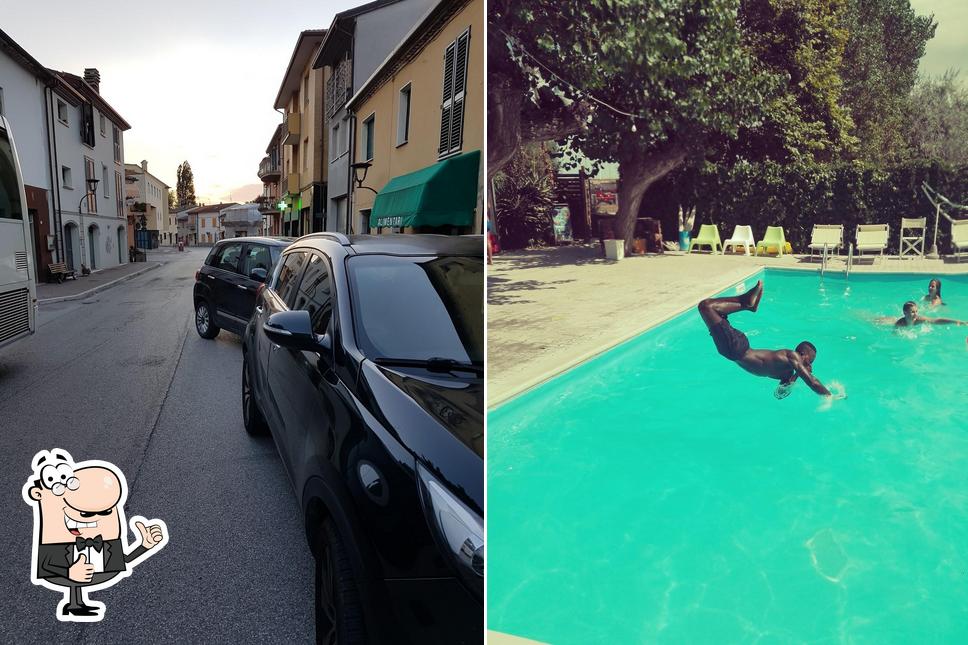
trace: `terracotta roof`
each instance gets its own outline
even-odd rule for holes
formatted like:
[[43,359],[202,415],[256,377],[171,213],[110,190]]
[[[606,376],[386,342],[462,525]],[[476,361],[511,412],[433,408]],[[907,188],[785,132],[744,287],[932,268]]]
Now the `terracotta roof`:
[[50,70],[62,79],[74,89],[84,96],[88,100],[97,105],[100,110],[108,115],[114,123],[124,131],[131,129],[131,126],[121,117],[119,113],[104,100],[99,93],[82,78],[68,72],[61,72]]
[[188,211],[189,214],[196,214],[212,212],[217,212],[229,206],[238,205],[234,202],[229,203],[221,203],[209,205],[204,205],[193,208]]

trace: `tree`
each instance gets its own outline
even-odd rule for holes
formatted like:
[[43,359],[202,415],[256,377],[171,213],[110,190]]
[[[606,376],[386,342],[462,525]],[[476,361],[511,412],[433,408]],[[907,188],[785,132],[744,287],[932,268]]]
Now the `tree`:
[[188,205],[192,205],[196,203],[196,199],[193,174],[190,165],[188,161],[185,161],[177,167],[176,193],[178,204],[181,207]]
[[850,0],[842,22],[849,35],[845,48],[841,73],[844,82],[843,101],[849,108],[856,126],[855,134],[859,141],[858,158],[878,163],[896,160],[903,148],[905,109],[917,79],[918,64],[925,51],[927,41],[933,38],[937,25],[932,16],[918,16],[911,7],[909,0]]
[[957,166],[968,165],[968,89],[958,81],[958,72],[950,71],[936,79],[928,78],[920,80],[912,93],[907,110],[905,139],[912,154],[922,159],[936,160]]
[[546,242],[553,237],[552,215],[555,198],[555,170],[549,154],[542,146],[533,144],[517,151],[502,171],[495,175],[493,184],[495,192],[496,212],[496,224],[502,245],[506,248],[521,248],[536,242]]
[[169,188],[167,192],[168,198],[169,210],[171,211],[176,209],[178,205],[175,191]]
[[587,128],[569,138],[567,146],[593,159],[619,163],[619,207],[616,230],[629,250],[642,197],[649,186],[690,159],[704,156],[712,140],[734,138],[741,127],[754,127],[762,117],[761,102],[775,87],[778,81],[756,66],[753,56],[741,37],[738,21],[738,0],[710,0],[700,3],[678,0],[584,2],[577,0],[533,0],[516,9],[542,30],[534,42],[523,46],[545,67],[555,71],[557,87],[571,101],[591,97],[599,104]]

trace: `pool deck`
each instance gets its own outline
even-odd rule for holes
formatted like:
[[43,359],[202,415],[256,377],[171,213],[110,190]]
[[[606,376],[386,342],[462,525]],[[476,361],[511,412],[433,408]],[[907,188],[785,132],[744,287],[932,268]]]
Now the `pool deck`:
[[[616,262],[603,259],[596,244],[507,252],[495,256],[487,275],[487,396],[489,409],[696,305],[701,299],[715,294],[764,267],[799,269],[818,272],[820,261],[799,255],[788,255],[781,258],[670,252],[660,255],[634,256]],[[921,273],[932,275],[968,274],[968,262],[957,263],[949,259],[936,260],[865,256],[853,265],[852,273]],[[827,270],[842,275],[846,266],[846,256],[833,257]]]

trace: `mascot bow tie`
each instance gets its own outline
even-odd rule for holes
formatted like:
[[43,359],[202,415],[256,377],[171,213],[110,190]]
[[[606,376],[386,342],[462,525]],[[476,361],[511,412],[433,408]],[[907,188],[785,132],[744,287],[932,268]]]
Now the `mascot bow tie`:
[[80,537],[76,538],[75,544],[76,550],[84,550],[91,547],[100,552],[102,549],[103,544],[102,537],[99,535],[94,538],[84,538]]

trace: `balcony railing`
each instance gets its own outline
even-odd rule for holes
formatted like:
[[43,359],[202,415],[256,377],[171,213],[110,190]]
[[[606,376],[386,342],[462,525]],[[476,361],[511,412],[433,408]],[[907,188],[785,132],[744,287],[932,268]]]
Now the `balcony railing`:
[[274,181],[278,180],[281,170],[280,166],[278,162],[273,163],[273,160],[269,157],[265,157],[260,164],[258,175],[261,180],[266,181]]
[[283,145],[297,145],[300,141],[300,114],[295,112],[287,114],[284,126],[284,130]]

